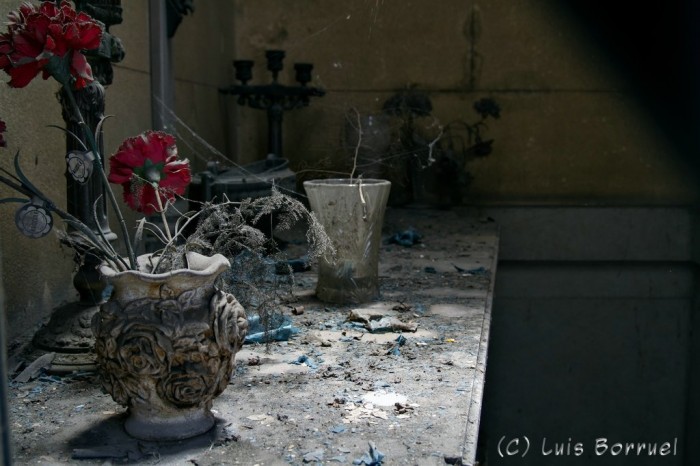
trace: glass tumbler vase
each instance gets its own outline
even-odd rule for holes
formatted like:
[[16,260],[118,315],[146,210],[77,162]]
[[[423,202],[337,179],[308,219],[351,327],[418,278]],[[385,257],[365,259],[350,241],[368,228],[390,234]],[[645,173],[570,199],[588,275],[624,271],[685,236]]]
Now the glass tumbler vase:
[[308,196],[311,208],[326,231],[335,249],[334,254],[327,254],[319,259],[318,282],[315,294],[320,300],[333,303],[359,303],[371,301],[379,297],[378,263],[383,220],[391,185],[390,181],[378,179],[357,179],[344,178],[340,179],[313,180],[304,182],[304,187]]

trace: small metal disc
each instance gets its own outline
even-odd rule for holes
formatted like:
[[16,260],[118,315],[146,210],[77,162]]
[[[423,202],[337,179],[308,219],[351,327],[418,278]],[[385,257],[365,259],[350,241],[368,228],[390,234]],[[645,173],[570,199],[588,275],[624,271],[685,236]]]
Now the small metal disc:
[[82,151],[73,151],[68,153],[66,157],[67,169],[73,178],[79,183],[85,183],[90,177],[93,170],[94,160],[94,154],[90,151],[86,152]]
[[22,234],[31,238],[40,238],[46,236],[53,226],[53,219],[50,213],[43,207],[32,203],[28,203],[18,209],[15,216],[15,221],[18,228]]

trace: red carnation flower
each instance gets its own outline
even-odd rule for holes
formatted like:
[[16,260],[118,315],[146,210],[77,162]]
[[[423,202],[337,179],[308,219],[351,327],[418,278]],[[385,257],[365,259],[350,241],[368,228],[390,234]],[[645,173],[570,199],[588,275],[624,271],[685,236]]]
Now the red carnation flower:
[[138,136],[126,139],[121,145],[115,154],[110,157],[110,173],[108,179],[111,183],[121,184],[124,189],[124,201],[133,209],[146,215],[159,211],[157,194],[164,208],[168,201],[174,201],[176,195],[182,195],[191,180],[191,174],[188,160],[179,160],[174,137],[164,132],[148,131]]
[[18,10],[8,14],[8,32],[0,34],[0,66],[11,78],[9,85],[18,88],[24,87],[43,71],[43,80],[53,75],[59,82],[64,83],[71,75],[75,80],[75,88],[80,89],[93,80],[92,71],[85,57],[80,51],[99,48],[103,30],[101,24],[82,12],[77,12],[68,1],[64,0],[59,7],[54,2],[45,1],[39,6],[24,2]]
[[4,121],[0,120],[0,147],[6,147],[6,142],[2,133],[4,133],[6,130],[6,124]]

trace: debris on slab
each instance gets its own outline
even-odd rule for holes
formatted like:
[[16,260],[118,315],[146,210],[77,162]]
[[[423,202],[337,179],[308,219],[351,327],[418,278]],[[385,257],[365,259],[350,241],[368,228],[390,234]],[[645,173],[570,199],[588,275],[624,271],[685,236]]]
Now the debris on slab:
[[269,317],[268,322],[264,322],[259,315],[252,315],[248,317],[248,333],[245,338],[244,343],[266,343],[274,341],[287,341],[297,334],[300,330],[292,325],[292,320],[287,316],[277,314]]
[[222,428],[219,433],[218,444],[223,445],[230,442],[238,442],[241,436],[240,435],[233,425],[229,423]]
[[412,310],[412,306],[402,302],[400,302],[394,306],[393,305],[392,310],[400,312],[400,313],[405,312]]
[[416,244],[420,243],[422,241],[422,237],[414,228],[409,228],[409,229],[396,233],[388,238],[386,241],[387,244],[397,244],[406,247],[411,247]]
[[332,427],[330,430],[330,432],[337,434],[343,433],[347,430],[346,426],[341,424],[342,425],[337,425]]
[[26,383],[36,378],[40,375],[41,371],[47,369],[51,364],[56,356],[56,352],[51,352],[37,358],[16,377],[15,376],[14,382],[22,383]]
[[317,332],[311,332],[302,337],[302,342],[316,346],[325,347],[332,347],[332,341],[324,336]]
[[131,461],[137,461],[143,457],[142,453],[140,452],[136,443],[132,446],[127,445],[121,446],[103,446],[88,448],[77,448],[72,451],[72,459],[79,459],[83,460],[88,459],[111,459],[120,460],[125,459]]
[[362,400],[367,403],[371,403],[373,406],[394,407],[399,404],[404,405],[408,402],[407,396],[397,393],[381,390],[367,393],[363,396]]
[[403,335],[399,335],[395,341],[395,343],[391,346],[387,352],[387,355],[393,355],[397,356],[401,354],[400,349],[406,342],[407,340]]
[[366,329],[373,333],[388,332],[409,332],[413,333],[417,331],[418,325],[412,322],[404,322],[396,317],[383,314],[383,313],[365,309],[351,310],[346,320],[350,322],[359,322],[363,323]]
[[452,264],[459,273],[465,273],[471,275],[487,276],[489,275],[489,271],[485,268],[482,266],[474,268],[468,269],[459,266],[455,264]]
[[303,457],[303,462],[306,463],[319,462],[317,463],[323,462],[324,458],[324,451],[322,450],[313,450],[315,451],[307,452]]
[[317,369],[321,361],[318,361],[318,362],[307,355],[303,354],[296,359],[292,361],[290,361],[290,364],[298,365],[302,365],[304,364],[308,366],[312,369]]
[[445,464],[447,464],[461,466],[463,465],[463,461],[461,456],[455,456],[446,455],[445,454],[444,459]]
[[362,457],[354,461],[353,464],[357,465],[374,466],[379,466],[383,464],[384,454],[377,449],[374,442],[369,441],[369,451]]
[[258,366],[262,363],[260,357],[256,355],[254,356],[249,358],[247,364],[249,366]]

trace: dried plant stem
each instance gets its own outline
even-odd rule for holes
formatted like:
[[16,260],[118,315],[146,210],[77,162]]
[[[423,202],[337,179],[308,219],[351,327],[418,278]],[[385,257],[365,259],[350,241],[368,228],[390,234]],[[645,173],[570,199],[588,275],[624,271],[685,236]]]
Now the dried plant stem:
[[354,107],[351,109],[355,112],[357,120],[357,127],[358,139],[355,148],[353,160],[353,167],[350,176],[351,183],[354,176],[355,172],[357,168],[357,163],[362,140],[362,134],[361,117],[360,112]]
[[[193,221],[205,210],[201,210],[196,212],[189,216],[182,226],[177,230],[174,237],[171,236],[169,231],[169,229],[167,233],[168,239],[155,265],[152,270],[152,273],[156,273],[161,264],[166,256],[168,252],[173,246],[176,240],[189,225]],[[163,220],[167,226],[166,218],[163,215]],[[232,203],[228,202],[220,205],[227,205]]]
[[158,191],[158,183],[151,183],[155,191],[155,195],[158,206],[157,207],[162,219],[165,233],[167,239],[169,243],[172,242],[173,238],[171,233],[166,215],[167,206],[167,202],[165,209],[164,207]]
[[429,148],[427,164],[429,166],[437,160],[433,157],[433,153],[435,145],[439,142],[443,135],[443,128],[444,127],[440,126],[440,131],[438,135],[429,143],[428,144],[428,150]]
[[[351,108],[356,113],[358,139],[355,147],[353,161],[353,167],[350,176],[350,183],[352,184],[356,169],[361,145],[362,141],[362,133],[361,116],[359,111],[354,107]],[[363,214],[362,216],[363,220],[367,220],[367,209],[366,202],[363,195],[361,175],[358,180],[358,186],[359,194],[361,202]]]
[[362,180],[360,177],[358,184],[358,189],[361,203],[362,207],[362,218],[363,220],[367,220],[367,204],[363,194],[362,184]]

